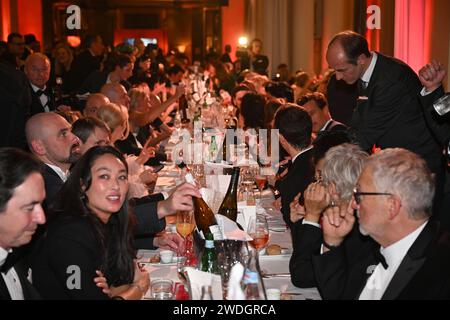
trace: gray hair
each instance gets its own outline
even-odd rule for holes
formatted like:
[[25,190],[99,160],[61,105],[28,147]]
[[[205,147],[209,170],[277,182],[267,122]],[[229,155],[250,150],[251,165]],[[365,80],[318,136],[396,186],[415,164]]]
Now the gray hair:
[[362,150],[361,150],[359,146],[352,144],[347,143],[331,148],[326,154],[324,160],[324,165],[322,170],[322,174],[325,183],[333,183],[340,198],[345,201],[350,201],[353,194],[353,189],[363,169],[365,160],[368,158],[368,154]]
[[396,148],[394,149],[387,149],[373,155],[368,160],[366,165],[372,169],[373,178],[373,182],[378,192],[392,193],[400,197],[402,201],[402,205],[408,213],[410,218],[414,220],[420,220],[431,216],[435,187],[434,176],[429,169],[426,163],[421,157],[414,153],[404,149]]

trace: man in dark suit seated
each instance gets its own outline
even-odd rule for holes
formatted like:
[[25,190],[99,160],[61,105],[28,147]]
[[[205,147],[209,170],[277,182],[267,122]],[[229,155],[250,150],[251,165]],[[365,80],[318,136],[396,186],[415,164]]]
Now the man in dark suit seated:
[[52,89],[47,86],[50,76],[50,72],[51,68],[50,61],[46,56],[40,53],[33,53],[26,59],[24,71],[30,83],[31,96],[32,98],[31,111],[32,115],[43,112],[47,112],[54,111],[56,108],[55,96]]
[[80,140],[71,131],[71,125],[62,117],[55,113],[39,113],[30,118],[26,124],[26,135],[30,150],[35,155],[45,164],[45,170],[43,174],[45,183],[46,197],[45,205],[49,205],[66,180],[71,165],[77,161],[81,155],[80,148]]
[[30,242],[38,226],[44,224],[46,220],[44,212],[41,205],[45,197],[44,182],[42,175],[43,168],[39,161],[30,155],[16,149],[0,149],[0,156],[0,280],[0,300],[16,300],[39,299],[39,296],[28,280],[28,270],[20,259],[21,256],[17,254],[17,250]]
[[304,95],[297,102],[297,104],[303,107],[307,111],[311,118],[313,123],[312,132],[317,136],[320,132],[331,131],[337,131],[339,130],[344,131],[348,128],[343,124],[332,119],[329,111],[328,104],[326,97],[322,94],[317,92]]
[[[433,176],[423,159],[408,150],[396,148],[384,150],[371,156],[366,162],[356,185],[351,206],[344,212],[337,207],[327,209],[322,223],[323,233],[323,241],[322,254],[313,257],[316,278],[323,298],[328,299],[390,300],[395,299],[450,299],[450,242],[449,234],[441,229],[439,223],[430,220],[435,186]],[[344,239],[354,230],[356,218],[354,211],[357,212],[360,233],[374,240],[365,242],[353,233],[346,239],[353,242],[353,247],[343,245]]]
[[311,118],[303,108],[293,104],[288,104],[281,107],[275,115],[275,129],[279,129],[279,135],[280,143],[292,159],[292,164],[288,169],[288,173],[277,184],[277,188],[281,195],[282,211],[284,221],[291,227],[293,232],[295,228],[290,219],[290,204],[298,194],[303,192],[306,188],[314,179],[314,167],[312,158],[313,154],[313,148],[311,144],[311,137],[312,123]]
[[359,83],[359,96],[358,105],[353,114],[352,127],[356,132],[357,139],[362,149],[368,151],[375,145],[383,149],[396,147],[408,149],[418,154],[424,158],[433,172],[442,176],[442,159],[439,146],[433,137],[425,121],[418,97],[422,87],[418,77],[409,66],[400,61],[377,52],[370,52],[365,38],[358,34],[350,31],[346,31],[336,35],[331,41],[328,47],[326,58],[330,67],[336,71],[336,80],[343,80],[349,84]]

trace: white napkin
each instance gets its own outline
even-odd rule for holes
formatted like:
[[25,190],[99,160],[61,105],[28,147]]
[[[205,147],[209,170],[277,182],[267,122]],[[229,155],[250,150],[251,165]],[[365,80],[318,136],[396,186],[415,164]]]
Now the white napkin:
[[237,263],[232,267],[231,271],[228,285],[228,289],[227,300],[241,300],[239,301],[245,300],[245,294],[242,289],[241,286],[241,281],[243,277],[244,273],[244,267],[241,263]]
[[246,232],[241,230],[237,225],[236,222],[233,221],[222,215],[215,215],[218,224],[221,229],[224,236],[224,240],[250,241],[252,239]]
[[221,279],[220,275],[217,275],[200,271],[193,268],[186,268],[186,271],[192,300],[201,300],[202,288],[204,286],[212,286],[212,294],[213,300],[223,300],[222,288]]

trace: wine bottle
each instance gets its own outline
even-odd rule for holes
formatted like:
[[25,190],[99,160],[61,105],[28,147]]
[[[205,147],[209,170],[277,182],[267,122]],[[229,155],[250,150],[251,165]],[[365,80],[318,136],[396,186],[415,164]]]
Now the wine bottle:
[[228,189],[224,199],[217,213],[223,215],[232,220],[236,222],[237,218],[237,210],[238,212],[237,203],[237,192],[239,180],[240,171],[240,167],[234,167],[233,171]]
[[180,110],[182,115],[181,119],[181,123],[184,124],[188,124],[190,121],[187,116],[188,103],[186,97],[187,96],[183,94],[179,99],[179,110]]
[[[212,233],[214,237],[214,240],[223,240],[223,236],[219,226],[218,225],[213,212],[206,203],[203,198],[192,197],[193,202],[194,206],[194,215],[197,227],[200,232],[205,236],[209,233]],[[191,173],[187,172],[185,177],[186,181],[191,184],[196,185],[195,180]]]
[[205,235],[206,242],[205,240],[205,246],[203,254],[201,259],[201,263],[200,267],[201,271],[216,274],[218,274],[218,269],[216,252],[214,247],[214,243],[213,234],[209,233]]

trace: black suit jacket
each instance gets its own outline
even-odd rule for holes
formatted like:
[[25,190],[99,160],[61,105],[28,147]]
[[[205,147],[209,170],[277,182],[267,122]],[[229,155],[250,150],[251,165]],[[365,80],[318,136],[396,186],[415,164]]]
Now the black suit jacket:
[[47,165],[45,165],[45,169],[44,174],[43,176],[45,185],[46,197],[44,203],[44,209],[47,209],[51,203],[52,203],[55,198],[55,197],[62,187],[64,183],[64,182],[52,168]]
[[[15,249],[8,257],[5,265],[1,268],[6,267],[6,264],[13,265],[16,272],[19,278],[21,285],[23,294],[25,300],[38,300],[41,298],[37,291],[27,279],[28,273],[28,265],[20,258],[22,258],[20,250]],[[0,274],[0,300],[11,300],[11,297],[4,280]],[[1,270],[6,273],[8,270]],[[9,266],[7,269],[9,270]]]
[[357,138],[363,150],[370,150],[374,144],[382,148],[405,148],[418,154],[426,160],[431,170],[436,173],[441,171],[442,164],[440,150],[437,142],[432,135],[426,123],[418,97],[422,86],[417,76],[409,66],[398,60],[378,53],[378,59],[367,89],[361,90],[360,97],[366,97],[359,100],[358,105],[353,115],[352,126],[356,130]]
[[72,64],[71,69],[69,73],[66,78],[67,90],[72,93],[77,92],[80,88],[84,81],[92,72],[96,70],[100,70],[101,63],[100,65],[101,58],[92,55],[89,50],[85,50],[78,55],[74,60]]
[[324,130],[325,131],[344,131],[348,130],[348,127],[344,124],[334,120],[330,121]]
[[[79,92],[83,94],[86,93],[98,93],[102,90],[101,89],[106,83],[108,79],[109,72],[105,71],[98,71],[96,70],[89,75],[82,84],[80,90],[79,88]],[[131,88],[131,84],[127,81],[121,81],[120,84],[124,86],[127,91]]]
[[353,113],[357,105],[358,92],[358,88],[356,84],[349,85],[342,80],[337,80],[335,75],[333,75],[330,80],[327,87],[327,95],[329,108],[332,118],[350,127]]
[[284,221],[292,228],[293,224],[290,219],[290,204],[298,193],[303,192],[314,179],[314,175],[313,154],[313,149],[311,149],[298,156],[289,168],[288,174],[278,183],[277,188],[280,191],[282,207],[281,212],[282,212]]
[[[450,299],[450,240],[450,234],[441,230],[439,223],[430,221],[408,251],[388,286],[382,298],[384,300],[402,299],[400,300]],[[352,237],[355,244],[354,248],[359,248],[351,253],[346,246],[340,246],[323,255],[313,257],[313,263],[318,284],[324,299],[358,299],[370,275],[369,271],[378,263],[376,259],[375,250],[379,250],[380,246],[373,241],[360,242],[358,247],[356,244],[360,239]],[[348,261],[349,256],[358,257],[352,261]]]
[[[40,98],[30,85],[29,88],[32,99],[31,108],[31,114],[34,115],[36,114],[45,112],[44,106],[42,104]],[[49,109],[49,111],[54,111],[56,108],[55,94],[51,88],[46,88],[45,93],[48,99],[47,105]]]
[[1,115],[0,120],[0,147],[13,147],[27,150],[27,144],[25,136],[25,124],[30,115],[31,95],[29,89],[29,84],[28,80],[24,74],[8,64],[0,63],[0,111]]

